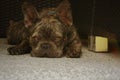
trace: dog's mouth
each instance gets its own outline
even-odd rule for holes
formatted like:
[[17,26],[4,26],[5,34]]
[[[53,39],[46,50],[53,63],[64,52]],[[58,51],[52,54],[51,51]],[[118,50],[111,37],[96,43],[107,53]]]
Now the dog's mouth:
[[39,53],[44,55],[41,57],[49,57],[51,53],[52,55],[53,51],[45,50],[43,50]]
[[36,47],[32,47],[31,55],[34,57],[49,57],[54,58],[61,57],[61,56],[63,53],[63,47],[61,46],[56,45],[55,43],[51,42],[47,43],[49,42],[39,42],[37,46]]
[[32,57],[43,57],[56,58],[62,57],[62,54],[63,52],[59,50],[49,50],[51,49],[47,50],[42,50],[44,49],[37,51],[32,51],[31,54]]

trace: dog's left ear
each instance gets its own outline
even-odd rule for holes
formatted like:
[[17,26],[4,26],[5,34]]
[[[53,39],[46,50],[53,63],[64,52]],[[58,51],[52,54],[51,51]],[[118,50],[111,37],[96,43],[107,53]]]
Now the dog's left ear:
[[72,13],[71,6],[69,0],[64,0],[58,5],[57,10],[57,14],[59,15],[59,19],[66,25],[71,26],[73,24]]
[[24,2],[22,5],[22,10],[24,17],[24,22],[26,27],[30,27],[31,26],[38,20],[39,16],[37,11],[33,4],[29,2]]

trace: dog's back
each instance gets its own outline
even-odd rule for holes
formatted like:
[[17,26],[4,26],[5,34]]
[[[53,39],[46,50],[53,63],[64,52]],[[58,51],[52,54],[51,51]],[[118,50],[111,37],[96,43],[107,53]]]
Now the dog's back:
[[26,27],[25,26],[23,21],[22,20],[20,21],[15,21],[17,22],[13,21],[10,21],[10,24],[7,31],[7,38],[8,44],[14,45],[19,44],[20,44],[22,40],[29,36],[29,33]]

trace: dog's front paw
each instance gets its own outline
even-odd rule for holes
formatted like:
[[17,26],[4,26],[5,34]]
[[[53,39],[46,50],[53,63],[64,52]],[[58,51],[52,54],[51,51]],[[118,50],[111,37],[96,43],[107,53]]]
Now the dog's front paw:
[[24,54],[29,52],[26,50],[26,49],[18,47],[14,46],[16,47],[11,47],[7,49],[10,55],[19,55]]
[[66,55],[66,57],[71,58],[80,58],[81,54],[81,50],[80,52],[73,51],[69,51]]

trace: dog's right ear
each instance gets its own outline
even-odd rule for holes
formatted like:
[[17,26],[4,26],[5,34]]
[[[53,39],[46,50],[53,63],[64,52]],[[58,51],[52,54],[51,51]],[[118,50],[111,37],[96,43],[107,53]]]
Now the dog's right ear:
[[59,19],[65,24],[69,26],[72,26],[73,25],[72,12],[71,5],[69,1],[70,0],[64,0],[58,5],[57,10],[57,14],[59,15]]
[[36,9],[33,5],[32,3],[28,2],[24,2],[22,5],[22,10],[24,17],[24,21],[25,25],[27,28],[33,26],[31,25],[35,24],[39,17],[38,13]]

